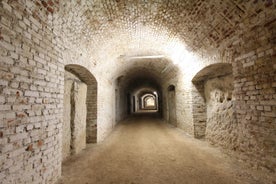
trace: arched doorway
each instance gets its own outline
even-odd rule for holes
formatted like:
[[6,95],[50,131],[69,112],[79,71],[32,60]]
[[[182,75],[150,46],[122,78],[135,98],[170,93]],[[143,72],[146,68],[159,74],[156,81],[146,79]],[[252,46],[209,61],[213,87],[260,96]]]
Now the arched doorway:
[[[205,137],[212,140],[216,138],[215,142],[217,142],[220,138],[216,135],[227,136],[228,132],[226,130],[235,123],[231,122],[235,120],[232,101],[232,92],[234,87],[233,84],[232,65],[227,63],[216,63],[208,66],[204,68],[197,73],[192,80],[194,85],[193,92],[193,112],[194,136],[197,138],[201,138]],[[220,134],[214,134],[219,128]],[[221,132],[225,131],[223,134]]]
[[85,68],[79,65],[65,65],[64,84],[64,108],[63,117],[64,117],[62,133],[62,155],[63,161],[71,155],[76,154],[86,147],[86,143],[97,143],[97,82],[94,76]]

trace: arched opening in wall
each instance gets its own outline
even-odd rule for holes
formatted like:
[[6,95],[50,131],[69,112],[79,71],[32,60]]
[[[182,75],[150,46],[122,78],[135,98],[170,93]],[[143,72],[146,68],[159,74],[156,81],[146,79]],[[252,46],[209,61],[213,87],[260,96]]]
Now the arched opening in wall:
[[176,83],[179,73],[179,68],[168,58],[162,55],[162,57],[149,57],[150,55],[154,56],[158,52],[152,51],[140,51],[124,55],[118,56],[118,62],[125,62],[127,66],[122,67],[118,70],[113,78],[115,79],[117,85],[115,89],[119,89],[119,109],[118,107],[119,120],[123,120],[134,114],[137,116],[141,115],[142,116],[150,113],[144,113],[138,112],[139,108],[139,104],[143,105],[143,99],[141,102],[141,98],[137,96],[137,91],[144,91],[141,89],[149,89],[149,94],[153,94],[155,99],[156,111],[154,116],[157,118],[167,118],[167,84]]
[[134,71],[127,73],[121,78],[118,84],[119,94],[120,94],[119,101],[120,107],[118,112],[121,120],[133,115],[138,116],[148,115],[156,117],[161,117],[162,109],[161,103],[162,95],[161,85],[159,83],[159,78],[152,73],[148,71],[142,70],[134,70]]
[[64,109],[63,116],[62,141],[62,159],[64,160],[71,155],[78,153],[86,147],[86,143],[97,143],[97,82],[94,76],[85,68],[81,66],[77,65],[65,65],[64,84]]
[[156,97],[148,96],[147,97],[143,99],[143,108],[146,109],[156,109],[155,98]]
[[168,105],[167,103],[168,111],[168,122],[173,125],[176,126],[177,126],[176,111],[176,102],[175,87],[174,85],[170,85],[169,87],[168,85],[168,92],[167,96],[168,100],[167,101]]
[[229,134],[229,128],[232,126],[235,119],[233,112],[233,100],[232,98],[233,84],[232,65],[225,63],[218,63],[206,67],[199,71],[194,77],[192,81],[194,85],[193,92],[193,112],[194,136],[197,138],[201,138],[205,137],[215,143],[230,138],[226,138]]
[[153,113],[157,115],[157,116],[161,116],[161,113],[159,103],[161,103],[159,98],[158,97],[161,93],[157,89],[148,87],[142,87],[132,91],[133,98],[132,109],[133,109],[132,114],[136,114],[136,115],[140,114],[141,115],[149,113],[153,114]]
[[159,99],[154,95],[150,94],[146,94],[141,97],[141,102],[142,106],[141,109],[144,110],[156,110],[157,112],[158,108],[158,103],[157,99]]
[[137,100],[138,102],[137,107],[138,107],[136,111],[139,112],[149,112],[153,113],[158,112],[158,93],[152,89],[143,89],[143,88],[139,90],[135,96],[138,100]]

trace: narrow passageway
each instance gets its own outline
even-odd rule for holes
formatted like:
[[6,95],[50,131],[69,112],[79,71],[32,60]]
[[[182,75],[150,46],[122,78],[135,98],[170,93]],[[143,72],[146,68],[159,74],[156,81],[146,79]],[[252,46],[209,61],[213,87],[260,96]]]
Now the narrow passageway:
[[62,179],[59,183],[68,184],[157,184],[204,184],[208,183],[213,184],[222,184],[253,183],[244,181],[237,176],[238,169],[235,163],[215,149],[209,146],[205,143],[187,136],[180,130],[170,126],[157,118],[148,116],[144,117],[135,116],[119,124],[108,138],[103,142],[97,145],[89,145],[87,149],[80,154],[72,157],[63,164]]

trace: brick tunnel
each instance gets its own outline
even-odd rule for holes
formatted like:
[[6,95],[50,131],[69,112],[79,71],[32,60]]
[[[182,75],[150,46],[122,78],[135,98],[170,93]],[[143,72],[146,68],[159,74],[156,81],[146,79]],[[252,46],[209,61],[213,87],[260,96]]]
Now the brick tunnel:
[[144,0],[73,0],[69,1],[47,0],[0,0],[0,184],[10,184],[105,183],[242,183],[275,184],[276,120],[276,2],[271,0],[240,1],[236,0],[197,1],[189,0],[152,1]]

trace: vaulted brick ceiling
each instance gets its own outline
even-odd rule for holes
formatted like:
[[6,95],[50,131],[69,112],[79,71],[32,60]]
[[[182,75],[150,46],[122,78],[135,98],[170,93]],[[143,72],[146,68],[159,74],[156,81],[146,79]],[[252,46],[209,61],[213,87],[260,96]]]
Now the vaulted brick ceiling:
[[68,49],[75,50],[81,47],[80,56],[84,52],[89,53],[93,59],[94,64],[106,62],[107,65],[123,56],[152,55],[164,55],[173,61],[175,52],[179,52],[183,53],[183,50],[202,55],[223,55],[226,49],[231,51],[231,45],[242,43],[247,31],[258,28],[262,29],[272,22],[276,19],[275,11],[276,5],[272,0],[251,0],[253,1],[237,0],[146,0],[76,0],[72,1],[41,1],[39,7],[45,7],[33,11],[38,14],[43,9],[54,16],[47,21],[51,21],[53,25],[53,30],[57,35],[56,40],[62,39]]
[[[133,37],[138,44],[136,48],[143,46],[143,42],[151,41],[152,40],[149,36],[153,37],[155,41],[168,41],[177,38],[186,43],[192,49],[196,50],[210,46],[217,47],[229,38],[242,33],[246,29],[250,30],[262,19],[266,19],[265,23],[272,20],[276,17],[271,10],[271,15],[268,11],[264,12],[264,8],[269,8],[273,9],[276,5],[267,0],[266,1],[216,0],[195,1],[193,0],[165,0],[151,1],[145,0],[141,1],[133,0],[128,1],[124,0],[99,0],[97,1],[76,1],[75,3],[64,1],[60,6],[61,14],[67,24],[62,24],[64,30],[68,35],[72,35],[72,41],[77,41],[82,38],[91,43],[96,39],[104,39],[106,43],[118,36],[123,44],[126,37]],[[166,34],[167,38],[158,38]]]

